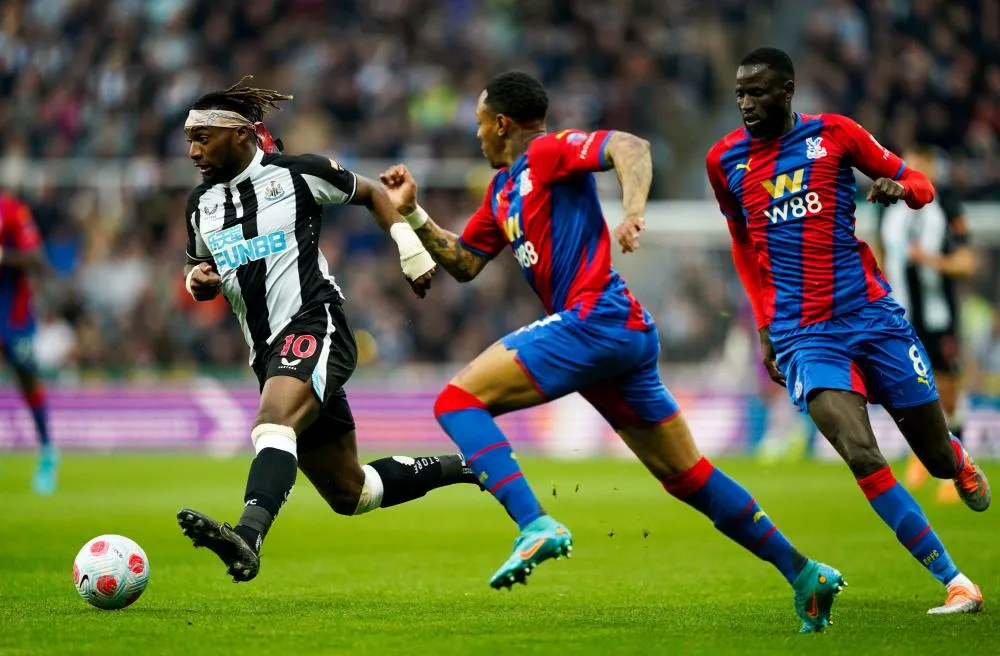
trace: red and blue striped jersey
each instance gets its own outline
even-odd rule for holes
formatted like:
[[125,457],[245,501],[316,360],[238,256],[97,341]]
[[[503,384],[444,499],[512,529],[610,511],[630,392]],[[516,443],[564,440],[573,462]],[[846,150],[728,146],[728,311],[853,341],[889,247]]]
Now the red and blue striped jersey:
[[708,175],[722,211],[729,222],[735,241],[747,235],[757,258],[760,294],[758,323],[779,331],[805,326],[846,314],[887,295],[891,288],[881,272],[869,246],[855,236],[855,168],[873,179],[884,177],[899,180],[909,170],[900,158],[879,144],[874,137],[854,121],[841,115],[795,115],[794,127],[779,139],[752,139],[744,127],[734,131],[715,144],[707,156]]
[[647,330],[653,326],[652,317],[634,297],[611,263],[610,235],[600,204],[593,172],[609,169],[604,152],[612,131],[585,132],[566,130],[535,138],[524,153],[512,165],[497,172],[486,191],[483,203],[467,223],[460,239],[463,247],[484,257],[493,258],[509,244],[522,272],[551,315],[572,308],[583,318],[592,315],[623,323],[628,329]]
[[[0,333],[30,330],[35,326],[32,310],[31,289],[28,278],[23,270],[3,266],[0,258]],[[29,208],[22,202],[10,196],[0,194],[0,247],[5,251],[31,251],[41,247],[41,237],[35,225]]]

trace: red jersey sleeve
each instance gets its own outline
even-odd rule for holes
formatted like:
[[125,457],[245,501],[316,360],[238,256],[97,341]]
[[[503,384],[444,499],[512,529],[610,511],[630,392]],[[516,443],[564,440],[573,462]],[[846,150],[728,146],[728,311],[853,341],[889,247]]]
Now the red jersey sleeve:
[[8,244],[15,249],[21,251],[32,251],[41,247],[41,236],[35,224],[30,210],[27,205],[19,201],[11,200],[3,204],[1,211],[4,215],[3,222]]
[[902,159],[884,147],[864,128],[854,121],[844,116],[836,115],[831,120],[839,126],[844,137],[847,148],[851,155],[853,166],[873,180],[884,177],[896,180],[901,176],[905,167]]
[[739,202],[729,189],[726,176],[721,163],[722,148],[715,147],[709,151],[706,163],[706,167],[710,183],[722,214],[731,221],[735,221],[745,226],[745,220],[742,207]]
[[933,200],[934,192],[932,184],[923,174],[907,167],[901,158],[880,144],[874,136],[856,122],[846,117],[836,115],[832,118],[841,128],[846,138],[846,142],[854,167],[873,180],[885,177],[900,182],[905,190],[904,200],[910,208],[918,209]]
[[744,217],[742,205],[729,189],[726,175],[721,163],[721,157],[725,149],[724,143],[719,143],[709,151],[706,162],[708,177],[721,211],[726,218],[732,240],[731,249],[735,268],[749,298],[758,329],[765,327],[769,324],[762,293],[758,257]]
[[576,130],[565,130],[537,138],[532,144],[529,153],[529,164],[534,178],[541,182],[556,182],[564,178],[585,173],[608,170],[610,166],[605,154],[607,144],[614,131],[600,130],[588,133]]
[[492,198],[494,191],[494,184],[492,180],[486,191],[483,203],[470,218],[465,227],[459,240],[463,247],[477,254],[491,259],[501,252],[506,246],[507,242],[500,228],[492,209]]

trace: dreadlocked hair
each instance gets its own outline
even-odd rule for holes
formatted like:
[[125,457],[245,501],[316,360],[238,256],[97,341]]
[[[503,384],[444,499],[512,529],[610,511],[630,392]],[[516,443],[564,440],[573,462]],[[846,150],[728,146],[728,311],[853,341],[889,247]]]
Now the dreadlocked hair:
[[238,112],[252,122],[260,122],[271,109],[282,109],[277,103],[293,99],[293,95],[286,95],[274,90],[243,86],[248,81],[253,79],[253,75],[246,75],[235,84],[224,90],[211,92],[200,97],[189,108],[194,110],[211,109],[221,109]]

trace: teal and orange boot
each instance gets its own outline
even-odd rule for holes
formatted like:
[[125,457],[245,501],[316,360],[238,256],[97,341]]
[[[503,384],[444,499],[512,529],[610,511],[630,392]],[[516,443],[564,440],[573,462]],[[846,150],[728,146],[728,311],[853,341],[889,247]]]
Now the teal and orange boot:
[[490,586],[496,589],[506,588],[510,590],[515,583],[526,584],[527,577],[541,562],[553,558],[558,559],[564,556],[570,557],[572,549],[572,535],[566,527],[547,515],[543,515],[526,526],[515,541],[512,554],[493,576],[490,581]]
[[831,623],[831,612],[835,597],[847,584],[842,574],[837,569],[810,559],[793,583],[795,610],[804,623],[799,632],[803,633],[824,631]]

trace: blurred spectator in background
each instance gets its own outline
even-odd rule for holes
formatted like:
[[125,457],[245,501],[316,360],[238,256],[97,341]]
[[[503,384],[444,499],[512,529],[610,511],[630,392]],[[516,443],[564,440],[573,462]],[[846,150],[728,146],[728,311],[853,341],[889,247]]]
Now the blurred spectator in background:
[[966,199],[1000,200],[1000,3],[990,0],[825,0],[821,9],[815,12],[807,31],[807,53],[798,87],[810,100],[807,112],[838,112],[854,117],[898,153],[919,143],[938,147],[950,155],[950,166],[941,175],[942,184],[953,187]]
[[[539,75],[559,103],[550,121],[552,128],[610,125],[641,134],[653,143],[657,198],[699,196],[690,182],[717,130],[712,119],[731,109],[732,63],[767,34],[774,14],[799,6],[790,0],[549,0],[541,3],[498,0],[3,0],[0,11],[0,129],[0,177],[30,202],[60,280],[42,290],[39,340],[44,366],[63,375],[99,375],[148,369],[185,376],[208,365],[245,374],[243,337],[221,301],[192,305],[178,282],[186,239],[183,216],[187,190],[198,176],[188,161],[181,123],[198,89],[228,86],[247,73],[296,95],[285,111],[271,114],[267,124],[291,152],[323,152],[366,174],[378,174],[385,160],[405,160],[422,177],[422,203],[445,227],[457,231],[480,200],[490,172],[480,169],[474,114],[475,100],[489,76],[503,69],[520,68]],[[996,34],[989,31],[988,2],[883,1],[830,0],[809,31],[797,98],[812,110],[851,112],[878,134],[903,146],[928,126],[944,135],[952,159],[945,174],[980,197],[996,197],[999,84]],[[347,296],[364,363],[385,368],[431,366],[467,360],[493,339],[542,315],[542,308],[521,283],[514,259],[500,256],[473,287],[438,280],[432,305],[414,301],[385,240],[361,211],[334,209],[327,213],[321,245]],[[717,375],[692,374],[698,384],[734,383],[725,351],[740,293],[725,242],[718,248],[652,244],[629,262],[631,287],[656,316],[674,381],[687,363],[719,363]]]
[[[743,0],[667,3],[653,1],[555,0],[543,3],[457,0],[286,0],[202,0],[7,0],[0,8],[0,90],[10,101],[0,106],[0,126],[10,138],[0,142],[0,158],[15,162],[77,159],[76,184],[61,170],[26,186],[62,281],[45,289],[44,361],[47,367],[95,369],[239,364],[245,357],[235,324],[217,304],[190,305],[175,283],[184,241],[184,187],[195,177],[189,167],[170,184],[161,165],[187,155],[181,123],[199,88],[223,87],[249,72],[262,84],[278,80],[297,96],[289,111],[268,118],[291,152],[327,152],[341,160],[479,158],[474,107],[485,80],[502,68],[523,68],[538,74],[561,101],[552,125],[588,128],[603,122],[646,135],[656,146],[662,182],[674,160],[673,148],[717,100],[717,63],[731,58],[730,43],[743,40],[749,3]],[[390,266],[383,239],[360,214],[334,210],[327,216],[323,247],[346,291],[359,331],[370,337],[368,357],[389,366],[415,360],[445,362],[468,359],[493,337],[537,317],[541,308],[514,282],[515,266],[498,266],[474,289],[438,284],[433,310],[412,301]],[[475,176],[425,197],[429,210],[455,230],[476,204],[484,181]],[[689,298],[689,320],[674,332],[680,342],[694,345],[711,326],[694,307],[706,282],[693,273],[682,295]],[[125,177],[95,178],[87,164],[129,157]],[[495,309],[510,287],[519,290],[503,312]]]

